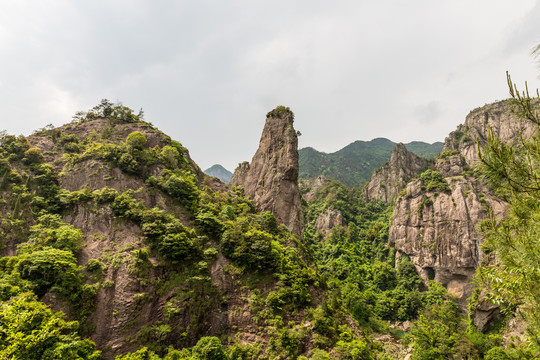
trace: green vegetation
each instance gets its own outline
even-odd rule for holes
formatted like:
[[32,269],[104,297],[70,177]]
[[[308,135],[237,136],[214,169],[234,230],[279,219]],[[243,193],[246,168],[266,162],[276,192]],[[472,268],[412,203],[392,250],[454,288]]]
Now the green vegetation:
[[[368,141],[356,141],[348,145],[342,149],[333,153],[323,153],[311,148],[299,149],[299,162],[300,168],[299,177],[303,179],[313,178],[323,175],[328,178],[338,180],[348,186],[361,186],[368,182],[373,172],[389,160],[392,151],[396,144],[388,139],[379,138]],[[438,142],[433,144],[429,144],[420,142],[412,142],[405,145],[408,150],[420,156],[427,158],[435,158],[442,150],[442,143]]]
[[[326,278],[331,290],[338,299],[342,299],[344,306],[363,327],[378,330],[383,326],[379,320],[402,321],[415,319],[424,305],[425,296],[423,283],[414,266],[406,256],[402,256],[396,264],[394,252],[388,245],[388,230],[392,209],[380,203],[364,203],[360,189],[350,189],[335,181],[328,181],[318,192],[316,198],[308,207],[307,218],[310,223],[304,233],[322,275]],[[335,226],[326,237],[315,231],[315,221],[327,209],[337,210],[341,212],[345,226]]]
[[[39,140],[0,134],[0,249],[11,255],[0,258],[0,358],[65,358],[100,359],[94,343],[83,338],[103,329],[92,322],[103,298],[111,300],[108,310],[122,329],[113,329],[125,344],[139,350],[116,359],[308,359],[388,359],[390,355],[374,338],[376,333],[389,333],[413,348],[413,359],[465,358],[476,359],[518,358],[529,355],[528,350],[507,350],[499,334],[482,334],[474,330],[443,287],[437,283],[424,284],[411,260],[404,254],[396,255],[387,238],[392,209],[381,203],[364,203],[362,189],[346,187],[337,181],[328,181],[305,207],[307,226],[303,239],[294,235],[269,212],[259,213],[239,188],[217,192],[205,186],[198,168],[193,166],[184,147],[153,128],[127,107],[104,100],[87,113],[79,113],[73,123],[58,129],[47,127],[34,134]],[[428,170],[420,176],[425,192],[449,192],[449,186],[439,172]],[[341,213],[342,222],[323,235],[316,230],[317,219],[329,210]],[[389,323],[414,322],[408,334],[390,330]],[[505,309],[514,309],[529,298],[517,295],[505,303]],[[520,218],[532,222],[537,218],[527,218],[519,209],[535,214],[529,197],[526,207],[513,210]],[[295,117],[289,109],[279,106],[267,115]],[[51,303],[66,310],[69,321],[40,301]],[[127,297],[120,304],[113,301],[115,292]],[[427,196],[422,202],[419,215],[432,200]],[[46,143],[42,149],[33,146]]]
[[294,113],[289,109],[291,108],[287,107],[281,105],[279,106],[267,113],[266,117],[268,118],[272,117],[277,118],[294,120]]
[[491,299],[508,313],[516,312],[523,316],[528,327],[529,341],[536,357],[540,356],[540,314],[538,310],[540,303],[539,273],[540,261],[538,256],[540,225],[540,186],[538,180],[538,175],[540,156],[540,119],[538,115],[538,98],[530,98],[527,88],[523,93],[518,92],[508,75],[508,81],[511,97],[509,103],[511,110],[519,117],[534,124],[537,130],[535,135],[529,140],[521,139],[520,147],[510,147],[501,142],[490,132],[487,146],[481,150],[482,172],[491,185],[510,205],[507,218],[501,222],[493,218],[483,223],[482,230],[487,238],[483,248],[486,253],[494,252],[500,263],[485,263],[478,273],[479,278],[488,290]]
[[442,174],[435,170],[428,169],[420,175],[420,179],[422,183],[422,190],[429,192],[437,192],[450,193],[451,191],[450,187],[445,179]]

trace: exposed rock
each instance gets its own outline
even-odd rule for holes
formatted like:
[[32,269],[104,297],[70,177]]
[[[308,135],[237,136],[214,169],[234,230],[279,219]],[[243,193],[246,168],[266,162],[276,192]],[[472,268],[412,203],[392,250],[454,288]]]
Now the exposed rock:
[[495,137],[510,145],[517,145],[520,141],[520,133],[525,138],[529,138],[533,135],[534,127],[532,123],[518,118],[511,112],[507,101],[505,100],[475,109],[468,114],[464,123],[458,126],[445,140],[443,147],[443,151],[450,150],[458,150],[469,165],[473,165],[478,159],[478,155],[476,141],[477,138],[482,147],[487,144],[488,130],[491,128]]
[[319,177],[311,179],[301,180],[299,184],[300,188],[304,189],[302,197],[308,203],[315,200],[317,194],[323,187],[328,180],[324,175],[320,175]]
[[278,222],[286,225],[294,234],[301,235],[304,227],[303,213],[298,185],[298,141],[296,132],[293,127],[294,115],[288,108],[280,107],[268,113],[258,149],[252,159],[251,164],[243,163],[238,166],[231,180],[230,184],[234,186],[243,186],[246,195],[252,199],[256,207],[261,211],[271,211],[275,216]]
[[[478,159],[476,141],[477,137],[480,144],[486,144],[489,128],[503,141],[515,145],[521,132],[525,138],[532,135],[532,127],[511,114],[506,101],[493,104],[474,110],[468,115],[464,124],[446,138],[443,152],[436,162],[434,169],[442,174],[451,191],[427,191],[420,180],[415,180],[407,185],[406,195],[397,197],[389,236],[390,242],[394,244],[399,255],[407,254],[425,280],[433,279],[439,281],[458,297],[463,308],[473,288],[471,281],[482,257],[480,246],[484,239],[477,229],[479,222],[490,217],[490,208],[496,218],[503,218],[506,208],[506,203],[496,197],[484,183],[470,175],[469,169],[474,167]],[[485,326],[496,314],[495,309],[478,309],[478,325]]]
[[317,218],[315,226],[316,230],[326,236],[330,230],[335,227],[342,225],[343,221],[343,217],[341,211],[332,209],[326,209],[326,211]]
[[380,168],[374,172],[369,183],[364,188],[366,201],[372,201],[379,200],[389,204],[393,203],[402,189],[404,189],[410,179],[417,175],[429,165],[430,161],[420,157],[407,150],[404,144],[400,143],[396,145],[391,154],[390,160]]
[[407,254],[416,266],[424,280],[436,280],[444,285],[463,302],[471,294],[472,288],[471,281],[481,256],[480,246],[484,238],[475,230],[478,222],[489,217],[489,208],[498,217],[502,216],[505,207],[503,202],[488,193],[488,189],[475,179],[463,176],[447,177],[450,192],[428,192],[422,189],[422,180],[415,180],[407,185],[406,195],[398,197],[395,205],[389,237],[399,254]]

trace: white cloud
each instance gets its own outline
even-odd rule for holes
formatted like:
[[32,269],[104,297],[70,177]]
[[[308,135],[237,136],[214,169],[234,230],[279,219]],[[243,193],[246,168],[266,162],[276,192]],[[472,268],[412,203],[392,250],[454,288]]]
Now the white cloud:
[[333,152],[355,140],[387,137],[394,141],[440,141],[463,120],[470,109],[506,96],[505,71],[510,70],[517,82],[530,81],[533,87],[538,70],[528,51],[540,41],[539,1],[525,0],[518,4],[502,0],[455,1],[427,0],[340,1],[228,1],[104,1],[80,2],[43,0],[39,3],[21,0],[1,2],[0,7],[0,95],[3,100],[3,114],[0,127],[14,133],[28,133],[47,124],[68,122],[75,111],[91,107],[106,97],[136,109],[144,107],[147,119],[186,145],[203,168],[218,162],[233,170],[237,162],[250,159],[256,149],[267,111],[279,104],[290,106],[296,114],[296,127],[302,131],[301,145]]

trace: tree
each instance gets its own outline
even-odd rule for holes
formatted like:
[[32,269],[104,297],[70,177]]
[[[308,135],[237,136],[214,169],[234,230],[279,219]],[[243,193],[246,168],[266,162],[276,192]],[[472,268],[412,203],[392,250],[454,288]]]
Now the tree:
[[540,116],[538,112],[540,96],[537,90],[537,97],[531,98],[527,86],[521,94],[508,75],[508,83],[511,97],[509,104],[512,112],[525,121],[532,122],[536,128],[536,134],[530,139],[520,138],[520,146],[512,147],[502,142],[490,130],[488,138],[488,145],[479,151],[482,164],[481,169],[484,176],[499,195],[509,202],[510,206],[507,218],[501,222],[493,218],[483,223],[481,228],[486,237],[484,245],[485,253],[494,252],[500,264],[493,262],[479,269],[479,277],[490,291],[491,298],[496,304],[506,306],[511,309],[517,307],[526,321],[531,341],[536,352],[540,354],[540,288],[540,175]]
[[78,323],[64,321],[62,313],[54,313],[44,304],[36,300],[36,295],[26,292],[0,304],[0,358],[7,359],[101,359],[100,352],[95,349],[95,345],[91,340],[81,339],[78,335]]
[[144,134],[138,131],[136,132],[131,133],[127,136],[126,143],[129,147],[130,146],[135,149],[141,150],[145,147],[146,147],[147,142],[146,138]]

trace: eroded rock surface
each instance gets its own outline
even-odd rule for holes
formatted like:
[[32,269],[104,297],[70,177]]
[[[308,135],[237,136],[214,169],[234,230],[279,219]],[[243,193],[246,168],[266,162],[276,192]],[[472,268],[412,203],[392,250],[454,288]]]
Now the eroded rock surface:
[[341,211],[332,209],[326,209],[317,219],[315,225],[316,230],[322,234],[326,236],[333,227],[339,226],[343,224],[343,217]]
[[304,225],[303,214],[298,184],[298,141],[296,132],[293,127],[294,115],[288,108],[279,107],[268,113],[258,149],[252,159],[251,163],[242,163],[236,170],[231,180],[230,184],[234,186],[243,186],[246,195],[252,199],[258,210],[263,211],[271,211],[279,223],[285,224],[293,233],[301,236]]
[[[414,180],[407,185],[405,194],[397,197],[389,237],[397,250],[398,256],[404,254],[409,256],[425,280],[433,279],[439,281],[457,296],[463,307],[473,288],[471,281],[482,257],[481,246],[484,238],[477,230],[479,222],[490,217],[490,209],[497,218],[503,217],[506,209],[506,203],[495,196],[483,182],[475,178],[470,170],[477,164],[478,158],[476,140],[482,145],[487,143],[488,128],[504,142],[517,145],[521,133],[525,138],[531,136],[533,130],[531,126],[515,117],[510,111],[506,102],[498,102],[474,110],[468,115],[464,124],[460,126],[446,138],[443,153],[437,160],[433,168],[440,173],[448,185],[449,190],[441,191],[434,190],[428,191],[420,179]],[[484,326],[488,319],[477,320]],[[491,317],[493,310],[489,309],[487,317]]]
[[393,203],[402,189],[404,189],[411,178],[417,175],[430,164],[429,160],[420,157],[407,150],[403,143],[398,143],[392,151],[390,160],[380,168],[374,172],[369,183],[365,186],[365,196],[367,201],[371,201],[380,200],[387,204]]

